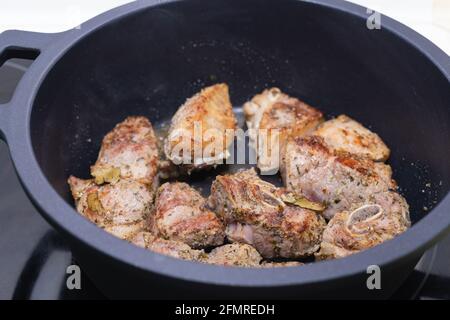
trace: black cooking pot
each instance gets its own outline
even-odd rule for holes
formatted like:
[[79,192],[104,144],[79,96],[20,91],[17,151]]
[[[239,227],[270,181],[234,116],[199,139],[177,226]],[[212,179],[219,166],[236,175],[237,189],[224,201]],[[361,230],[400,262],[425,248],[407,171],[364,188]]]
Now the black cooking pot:
[[[288,0],[191,0],[187,1],[138,1],[103,14],[76,29],[58,34],[41,34],[10,30],[0,35],[0,62],[13,57],[36,59],[20,83],[11,102],[0,106],[0,131],[8,144],[18,173],[26,190],[44,217],[67,239],[83,269],[102,291],[112,297],[234,297],[308,298],[313,297],[387,297],[398,287],[427,248],[438,241],[450,228],[450,58],[433,44],[408,28],[386,17],[381,16],[381,29],[367,27],[367,9],[343,1],[327,0],[300,1]],[[96,157],[102,137],[118,122],[128,115],[146,115],[155,124],[170,119],[180,104],[203,86],[223,81],[229,84],[233,103],[238,106],[265,87],[276,86],[331,115],[348,114],[373,128],[392,148],[391,164],[396,178],[411,206],[413,225],[411,229],[393,240],[369,250],[344,259],[309,264],[301,267],[266,269],[227,268],[179,260],[146,251],[110,236],[75,212],[66,181],[70,173],[84,178]],[[381,267],[381,290],[368,290],[366,282],[370,264]]]

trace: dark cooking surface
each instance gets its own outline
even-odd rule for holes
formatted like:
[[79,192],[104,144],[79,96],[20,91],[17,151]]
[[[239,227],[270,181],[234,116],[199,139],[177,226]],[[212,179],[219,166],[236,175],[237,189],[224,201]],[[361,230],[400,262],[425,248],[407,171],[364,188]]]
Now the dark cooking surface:
[[[103,298],[103,296],[86,276],[82,274],[82,290],[69,290],[65,287],[67,266],[75,263],[70,251],[62,239],[43,219],[32,206],[21,187],[14,172],[5,144],[0,141],[0,295],[0,299],[8,299],[12,298],[23,299],[29,298],[36,299],[80,299]],[[445,298],[450,300],[450,237],[448,237],[426,253],[417,266],[414,272],[395,295],[394,298],[411,299]],[[0,103],[7,101],[11,91],[22,73],[21,69],[29,63],[16,60],[9,63],[0,70]]]

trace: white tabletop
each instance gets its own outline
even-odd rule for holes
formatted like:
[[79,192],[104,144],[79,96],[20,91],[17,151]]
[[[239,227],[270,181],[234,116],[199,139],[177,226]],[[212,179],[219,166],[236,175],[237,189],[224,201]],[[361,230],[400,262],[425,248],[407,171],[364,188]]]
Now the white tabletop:
[[[0,0],[0,32],[10,29],[44,32],[56,32],[63,31],[77,26],[83,22],[99,14],[112,8],[133,1],[129,0]],[[411,27],[432,41],[450,55],[450,0],[351,0],[356,3],[387,15]]]

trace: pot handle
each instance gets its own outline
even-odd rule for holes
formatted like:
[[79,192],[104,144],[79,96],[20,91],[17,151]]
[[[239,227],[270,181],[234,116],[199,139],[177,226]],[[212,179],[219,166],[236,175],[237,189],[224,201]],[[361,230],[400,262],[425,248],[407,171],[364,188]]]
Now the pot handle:
[[[36,60],[41,53],[54,39],[56,34],[51,34],[14,30],[11,30],[0,33],[0,68],[8,60],[14,58],[18,58],[32,60]],[[10,109],[10,105],[14,100],[14,94],[11,101],[5,104],[0,104],[0,139],[5,140]]]

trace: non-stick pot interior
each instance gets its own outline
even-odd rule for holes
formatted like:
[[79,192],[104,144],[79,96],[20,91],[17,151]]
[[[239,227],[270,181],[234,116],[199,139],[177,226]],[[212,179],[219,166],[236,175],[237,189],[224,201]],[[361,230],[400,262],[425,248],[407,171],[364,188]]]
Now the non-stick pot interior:
[[129,115],[146,115],[156,126],[170,118],[184,100],[206,85],[221,82],[229,84],[232,103],[238,106],[265,88],[276,86],[289,94],[300,98],[331,116],[344,113],[360,121],[378,133],[392,149],[391,164],[398,182],[411,207],[413,221],[418,221],[442,199],[449,189],[450,114],[449,109],[450,93],[448,81],[430,61],[410,44],[385,28],[369,30],[366,25],[366,19],[315,4],[297,1],[228,1],[222,0],[207,1],[193,0],[162,5],[137,12],[107,24],[79,42],[59,60],[42,84],[34,104],[31,120],[31,132],[34,151],[44,174],[55,189],[67,202],[72,203],[66,181],[70,174],[82,177],[89,177],[89,166],[95,161],[102,138],[115,124]]

